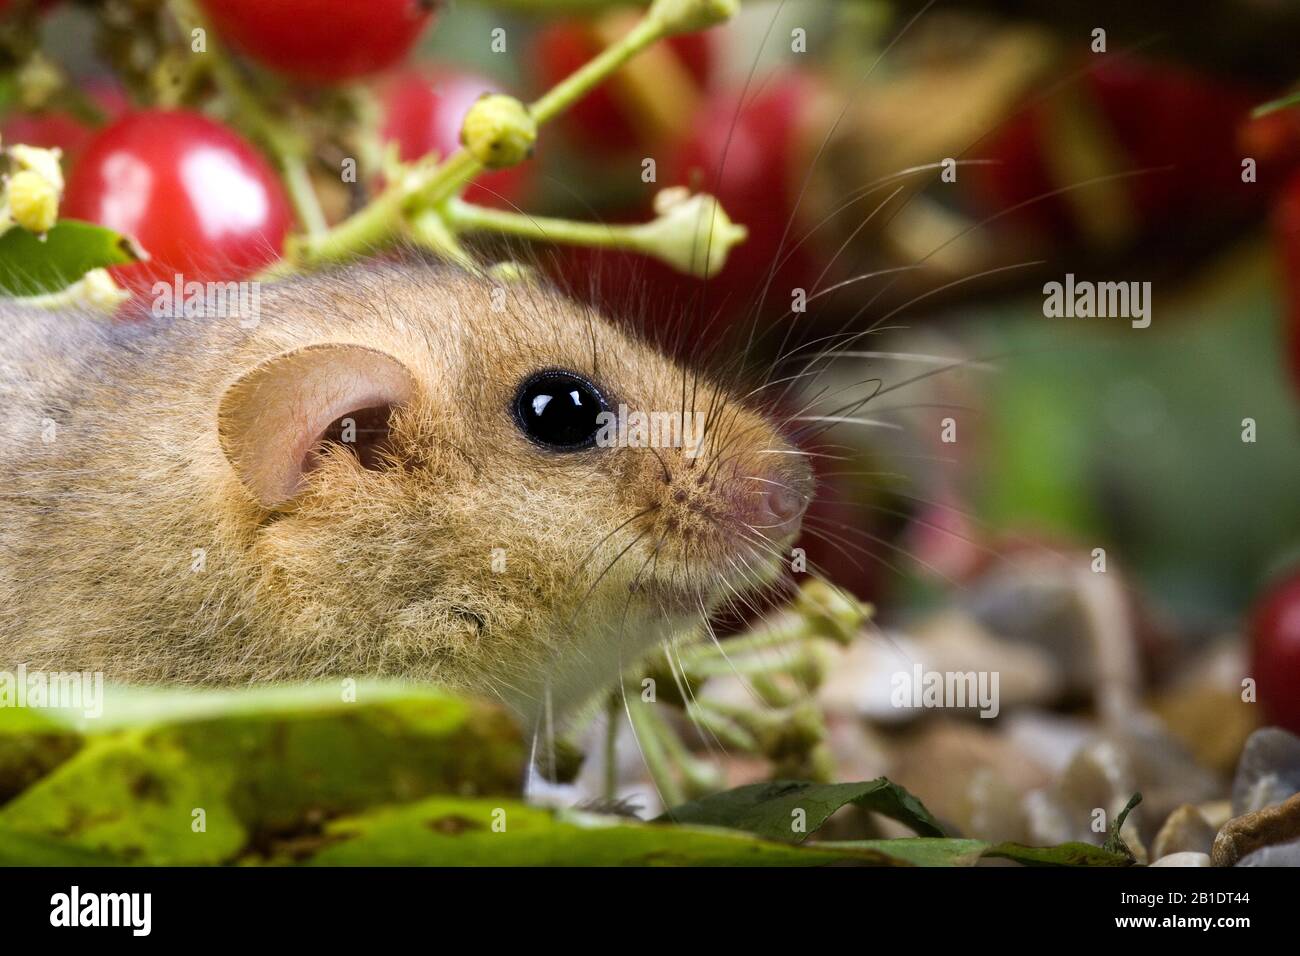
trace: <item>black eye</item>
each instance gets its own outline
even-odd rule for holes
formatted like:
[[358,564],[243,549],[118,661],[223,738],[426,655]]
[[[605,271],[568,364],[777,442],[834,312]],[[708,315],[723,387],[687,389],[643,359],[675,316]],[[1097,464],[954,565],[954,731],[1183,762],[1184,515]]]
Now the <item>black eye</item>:
[[521,385],[514,403],[516,421],[523,432],[531,441],[555,451],[571,451],[585,449],[595,444],[602,422],[597,418],[608,409],[604,399],[593,385],[574,373],[552,370],[533,375]]

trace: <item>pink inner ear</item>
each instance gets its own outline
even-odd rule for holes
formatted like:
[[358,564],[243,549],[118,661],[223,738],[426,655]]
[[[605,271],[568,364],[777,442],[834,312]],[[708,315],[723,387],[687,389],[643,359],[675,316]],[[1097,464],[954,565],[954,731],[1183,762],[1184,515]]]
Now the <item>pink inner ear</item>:
[[221,443],[244,483],[265,507],[273,507],[291,498],[301,490],[308,455],[328,427],[339,417],[359,409],[383,405],[396,406],[408,403],[415,393],[415,382],[405,366],[392,357],[361,345],[320,345],[281,355],[257,367],[228,390],[221,404]]
[[[326,445],[336,444],[346,448],[354,455],[361,466],[368,470],[381,470],[389,460],[385,453],[393,450],[389,440],[391,432],[390,425],[394,409],[391,405],[384,404],[351,409],[331,422],[306,454],[301,464],[301,471],[305,475],[320,465]],[[355,433],[348,433],[349,422]]]
[[305,474],[313,468],[314,450],[330,426],[341,417],[361,409],[393,404],[391,395],[375,390],[367,392],[358,392],[355,397],[345,396],[324,406],[313,408],[308,414],[309,418],[295,436],[294,452],[290,453],[290,462],[297,461],[296,475],[289,472],[286,476],[293,486],[288,489],[290,496],[300,490]]

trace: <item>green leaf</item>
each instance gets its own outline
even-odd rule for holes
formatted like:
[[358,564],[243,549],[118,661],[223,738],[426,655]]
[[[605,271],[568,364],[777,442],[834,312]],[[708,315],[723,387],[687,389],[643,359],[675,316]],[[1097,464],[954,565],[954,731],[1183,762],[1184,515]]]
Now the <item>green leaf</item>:
[[[788,782],[747,786],[675,808],[676,824],[534,808],[517,799],[525,762],[524,744],[513,722],[496,706],[410,686],[378,683],[357,685],[354,703],[344,701],[337,685],[210,691],[105,688],[100,718],[75,711],[0,708],[0,784],[17,793],[0,808],[0,865],[193,864],[262,863],[332,865],[807,865],[972,866],[989,857],[1028,865],[1123,866],[1132,862],[1120,853],[1080,843],[1045,848],[936,837],[940,826],[913,795],[886,780],[828,785]],[[900,818],[926,837],[891,840],[807,843],[789,829],[793,811],[801,809],[810,833],[847,803]]]
[[[901,787],[882,777],[862,783],[822,784],[787,781],[776,781],[745,786],[677,806],[661,817],[660,821],[723,827],[748,831],[768,838],[790,842],[800,842],[819,828],[836,811],[848,803],[896,819],[923,836],[943,836],[942,827],[917,798]],[[795,829],[796,820],[803,824],[802,829]]]
[[986,841],[970,839],[920,837],[882,840],[844,841],[810,844],[820,848],[872,850],[886,855],[901,864],[929,867],[963,867],[975,865],[990,847]]
[[14,689],[0,674],[0,806],[24,790],[72,756],[82,745],[81,736],[62,719],[60,712],[36,707],[16,706],[10,696]]
[[74,755],[81,747],[81,737],[70,731],[53,728],[33,728],[25,732],[15,733],[0,725],[0,806],[38,781]]
[[731,830],[636,821],[571,812],[557,813],[512,801],[439,797],[400,807],[382,808],[358,817],[333,822],[316,838],[284,845],[270,860],[318,865],[553,866],[661,866],[684,865],[799,866],[842,865],[970,867],[986,858],[1002,858],[1032,866],[1128,866],[1129,860],[1088,844],[1070,843],[1055,847],[1029,847],[1011,843],[991,844],[982,840],[927,837],[793,845]]
[[60,837],[72,845],[131,861],[158,864],[218,863],[230,860],[254,844],[284,834],[310,833],[329,819],[379,805],[417,799],[438,793],[515,794],[523,780],[526,751],[515,723],[496,705],[411,688],[361,685],[355,703],[343,702],[338,686],[178,694],[136,694],[105,700],[105,719],[117,722],[87,735],[82,749],[0,808],[0,826],[35,836]]
[[1132,865],[1133,859],[1090,844],[1078,842],[1070,842],[1051,847],[1032,847],[1014,843],[1003,843],[992,845],[983,853],[985,857],[1005,858],[1029,866],[1120,867]]
[[546,866],[813,866],[830,864],[905,865],[902,861],[869,847],[792,846],[729,830],[671,826],[570,812],[558,813],[516,802],[485,799],[433,798],[413,804],[377,810],[366,815],[329,824],[318,839],[289,846],[276,862],[297,862],[315,865]]
[[251,828],[234,810],[230,796],[232,780],[228,767],[201,765],[175,749],[151,747],[138,735],[104,737],[91,742],[76,756],[0,809],[0,828],[35,838],[59,839],[64,846],[133,863],[170,865],[217,864],[236,855],[250,839]]
[[949,838],[906,838],[887,840],[852,841],[811,844],[825,850],[857,849],[870,850],[885,854],[898,862],[921,866],[961,867],[974,865],[983,859],[995,858],[1008,859],[1027,866],[1057,866],[1070,867],[1093,866],[1119,867],[1132,865],[1132,859],[1086,843],[1067,843],[1051,847],[1034,847],[1008,842],[993,844],[981,840]]
[[94,853],[53,839],[16,832],[0,827],[0,867],[15,866],[64,866],[75,867],[102,866],[121,866],[123,861],[101,854]]
[[78,280],[92,269],[135,262],[142,258],[143,254],[133,240],[110,229],[77,220],[60,220],[42,238],[20,227],[10,228],[0,236],[0,293],[13,296],[29,296],[58,291]]

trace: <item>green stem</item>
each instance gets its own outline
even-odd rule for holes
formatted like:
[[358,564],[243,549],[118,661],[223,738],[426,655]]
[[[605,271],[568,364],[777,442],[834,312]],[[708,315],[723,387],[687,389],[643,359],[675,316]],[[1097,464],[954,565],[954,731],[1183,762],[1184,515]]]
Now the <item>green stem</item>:
[[682,649],[678,656],[683,666],[690,667],[727,659],[733,660],[738,656],[754,652],[778,648],[805,639],[813,634],[807,622],[800,614],[787,613],[774,620],[761,625],[758,630],[744,636],[727,638],[724,643],[702,642]]
[[798,693],[793,694],[783,689],[772,679],[772,675],[779,672],[790,665],[787,661],[781,669],[773,668],[752,674],[750,684],[754,691],[769,707],[780,709],[792,706],[798,698]]
[[462,148],[439,164],[433,165],[418,162],[406,169],[404,175],[390,182],[383,191],[359,211],[323,233],[291,238],[288,250],[290,257],[301,264],[313,267],[350,258],[373,250],[389,242],[409,219],[442,203],[464,188],[483,167]]
[[[320,234],[303,236],[290,243],[290,255],[298,262],[309,266],[345,259],[388,241],[402,228],[403,220],[433,206],[445,214],[452,210],[449,201],[458,196],[484,167],[463,147],[432,169],[410,174],[390,184],[374,201],[345,221]],[[652,12],[637,22],[631,31],[535,101],[529,108],[539,127],[557,116],[645,48],[675,31]],[[610,227],[585,227],[580,224],[570,224],[548,238],[559,241],[605,244],[631,243],[622,248],[638,248],[633,225],[609,236]],[[472,227],[449,222],[453,229]],[[564,220],[549,220],[552,226]],[[474,218],[473,206],[467,216]]]
[[462,147],[450,156],[434,170],[429,183],[417,191],[407,201],[408,205],[414,207],[437,205],[461,192],[483,168],[482,164]]
[[755,680],[768,675],[784,673],[797,663],[794,659],[774,656],[766,659],[752,656],[703,660],[687,665],[687,672],[692,680],[700,680],[731,675],[747,677]]
[[566,109],[643,50],[668,34],[663,24],[652,16],[642,18],[626,35],[548,91],[530,106],[530,111],[539,126],[547,122]]
[[299,153],[292,151],[282,151],[277,154],[284,174],[287,190],[300,222],[309,235],[323,234],[328,228],[328,223],[322,209],[303,156]]
[[452,197],[443,207],[443,214],[451,227],[458,232],[473,232],[486,231],[514,237],[547,242],[648,252],[648,244],[644,237],[644,224],[605,224],[523,214],[474,205]]
[[622,717],[619,695],[611,692],[606,705],[606,730],[604,742],[604,766],[603,795],[606,801],[612,803],[617,797],[618,774],[617,757],[617,740]]
[[667,809],[684,803],[684,795],[679,783],[672,774],[664,750],[658,726],[659,719],[636,694],[627,697],[627,711],[648,771]]
[[710,698],[700,697],[699,705],[742,725],[750,732],[769,729],[771,725],[781,721],[784,717],[767,709],[758,710],[747,704],[737,704]]
[[442,257],[471,270],[477,270],[477,264],[460,243],[443,218],[436,209],[426,209],[416,214],[409,223],[408,233],[412,239]]
[[719,708],[715,708],[712,701],[701,699],[696,702],[686,704],[686,713],[692,721],[718,738],[724,745],[750,752],[756,751],[758,746],[753,734],[729,715],[722,713]]
[[286,251],[290,259],[299,263],[313,266],[340,260],[378,248],[392,238],[396,226],[401,223],[404,204],[408,197],[402,189],[390,186],[358,212],[321,234],[295,237],[290,237]]
[[681,738],[670,725],[655,714],[652,726],[659,738],[669,760],[679,768],[684,783],[683,796],[698,796],[716,788],[716,782],[709,766],[698,759],[690,752]]

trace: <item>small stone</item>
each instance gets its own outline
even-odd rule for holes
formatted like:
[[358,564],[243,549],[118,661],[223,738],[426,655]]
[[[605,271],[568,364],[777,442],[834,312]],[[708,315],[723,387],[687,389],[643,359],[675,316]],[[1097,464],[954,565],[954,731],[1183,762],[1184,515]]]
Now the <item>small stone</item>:
[[1008,716],[1005,726],[1008,737],[1017,748],[1056,775],[1063,773],[1073,756],[1095,737],[1096,730],[1091,721],[1075,717],[1069,717],[1036,709],[1022,711]]
[[[988,723],[1005,720],[1013,712],[1051,704],[1059,699],[1062,680],[1051,657],[1039,649],[997,640],[966,614],[947,612],[929,617],[909,633],[889,632],[881,639],[861,639],[842,650],[836,650],[835,665],[828,669],[827,679],[819,690],[819,702],[830,709],[855,712],[874,722],[903,723],[935,715],[939,707],[915,706],[912,688],[930,674],[989,675],[985,685],[976,684],[974,696],[961,711],[964,716],[988,715],[979,719]],[[980,699],[987,690],[988,700]],[[958,708],[945,708],[949,714]]]
[[[1042,792],[1031,794],[1024,804],[1032,842],[1046,844],[1077,841],[1099,844],[1104,840],[1112,822],[1139,787],[1132,763],[1125,749],[1112,740],[1097,738],[1077,751],[1057,782]],[[1145,851],[1136,835],[1145,807],[1139,805],[1127,817],[1122,835],[1134,853],[1145,861]]]
[[1233,816],[1240,816],[1281,803],[1300,791],[1300,737],[1276,727],[1266,727],[1255,732],[1247,740],[1238,765],[1232,788]]
[[1137,640],[1138,617],[1133,598],[1117,569],[1105,574],[1094,573],[1091,557],[1078,553],[1040,551],[1030,561],[1010,560],[997,565],[974,582],[962,603],[986,629],[1003,640],[1032,646],[1051,655],[1063,677],[1067,694],[1089,696],[1107,722],[1122,722],[1137,706],[1141,684],[1141,663]]
[[1198,763],[1182,744],[1165,729],[1161,722],[1145,714],[1139,713],[1132,715],[1121,733],[1112,736],[1129,754],[1137,779],[1137,788],[1143,795],[1143,819],[1153,825],[1166,818],[1183,803],[1199,803],[1219,797],[1223,792],[1223,785],[1219,778]]
[[[1020,795],[1050,783],[1049,773],[1019,751],[985,721],[976,722],[940,717],[912,726],[907,732],[896,735],[888,778],[924,798],[928,808],[941,819],[952,821],[962,834],[997,841],[1023,832],[1022,816],[1016,808]],[[1004,812],[994,805],[1003,802],[1008,805]]]
[[1268,846],[1262,848],[1247,855],[1237,862],[1237,867],[1295,867],[1300,866],[1300,840],[1291,842]]
[[980,578],[966,597],[965,606],[981,625],[1001,639],[1045,650],[1055,661],[1067,682],[1066,690],[1078,694],[1090,693],[1096,679],[1097,667],[1086,621],[1075,592],[1073,575],[1058,562],[1045,562],[1043,567],[1024,568],[1016,564],[999,566]]
[[[1055,845],[1080,839],[1078,823],[1053,788],[1042,788],[1026,794],[1022,802],[1022,809],[1029,835],[1027,842],[1036,845]],[[1096,838],[1087,842],[1099,842]]]
[[1300,793],[1279,805],[1271,806],[1232,819],[1220,830],[1213,844],[1212,859],[1215,866],[1234,866],[1243,858],[1262,848],[1300,840]]
[[[1157,721],[1136,713],[1121,732],[1099,736],[1078,749],[1049,793],[1035,807],[1027,809],[1035,839],[1068,839],[1099,843],[1117,815],[1135,792],[1143,794],[1143,802],[1128,815],[1122,835],[1139,858],[1142,845],[1155,835],[1155,827],[1183,803],[1210,799],[1220,787],[1211,774],[1200,767]],[[1061,820],[1069,821],[1063,829]]]
[[1201,815],[1214,831],[1216,834],[1233,816],[1231,801],[1226,799],[1208,801],[1197,804],[1197,808]]
[[878,732],[864,722],[851,715],[832,712],[825,714],[827,741],[834,760],[837,780],[865,780],[887,775],[890,769],[888,745]]
[[[898,671],[910,669],[918,651],[911,639],[901,634],[889,633],[882,639],[861,639],[840,650],[835,651],[835,660],[817,694],[818,703],[828,712],[855,714],[874,723],[903,723],[926,715],[918,708],[897,708],[891,702],[891,675]],[[738,701],[743,701],[748,690],[737,680]],[[711,690],[722,681],[715,679],[710,685]]]
[[[1089,827],[1094,809],[1105,809],[1106,827],[1122,809],[1132,794],[1139,790],[1131,759],[1125,749],[1112,740],[1099,739],[1080,750],[1068,766],[1058,785],[1058,791],[1067,804],[1075,806],[1080,827]],[[1142,807],[1131,812],[1130,817],[1141,816]]]
[[991,842],[1026,842],[1029,837],[1026,815],[1021,805],[1021,794],[1002,780],[998,774],[985,767],[973,774],[965,789],[959,815],[955,819],[964,834]]
[[1216,832],[1195,805],[1182,804],[1167,819],[1152,843],[1152,855],[1158,860],[1172,854],[1194,853],[1208,855],[1212,847]]
[[1161,695],[1152,702],[1152,709],[1174,736],[1187,748],[1200,764],[1226,777],[1231,774],[1237,765],[1246,742],[1259,725],[1258,706],[1243,702],[1238,689],[1196,685],[1176,688]]
[[1210,856],[1204,853],[1194,852],[1176,852],[1157,859],[1151,866],[1162,867],[1208,867],[1212,865]]
[[1001,640],[984,628],[974,617],[960,611],[950,610],[931,616],[916,627],[914,635],[921,646],[923,663],[926,669],[942,672],[987,672],[999,674],[998,707],[1007,711],[1028,705],[1049,705],[1060,699],[1065,680],[1052,655],[1040,647]]

